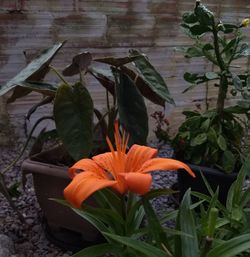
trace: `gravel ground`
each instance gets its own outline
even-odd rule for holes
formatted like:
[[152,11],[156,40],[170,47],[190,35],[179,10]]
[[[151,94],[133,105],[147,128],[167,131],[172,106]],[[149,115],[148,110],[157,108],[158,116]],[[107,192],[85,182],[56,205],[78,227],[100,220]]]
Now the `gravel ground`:
[[[18,197],[13,199],[18,209],[23,215],[25,218],[26,223],[20,222],[16,213],[12,210],[4,197],[0,193],[0,239],[2,234],[8,236],[14,243],[14,250],[15,254],[1,255],[1,241],[0,244],[0,257],[43,257],[70,256],[72,252],[66,252],[57,247],[47,240],[42,225],[42,214],[36,199],[31,177],[29,177],[24,191],[21,185],[18,187],[22,194]],[[0,172],[13,161],[22,148],[24,141],[24,133],[22,130],[22,119],[17,119],[21,123],[16,125],[19,134],[13,140],[13,144],[9,146],[0,146]],[[177,178],[176,172],[153,172],[153,188],[162,188],[171,187],[176,182]],[[28,148],[23,156],[16,164],[13,168],[6,173],[6,181],[9,186],[14,181],[21,183],[21,163],[28,155]],[[173,198],[165,196],[156,199],[153,201],[153,205],[158,213],[161,214],[167,210],[176,208],[176,204]],[[172,149],[167,145],[152,144],[149,146],[159,148],[159,156],[164,157],[171,157],[173,153]],[[244,188],[248,188],[250,184],[248,180]]]
[[[16,253],[18,257],[33,257],[44,256],[48,257],[61,256],[66,253],[50,243],[46,238],[42,227],[41,218],[42,217],[40,209],[36,199],[31,179],[28,179],[28,183],[24,192],[20,185],[21,195],[18,197],[13,199],[18,209],[23,215],[27,224],[21,223],[16,214],[9,205],[5,198],[0,194],[0,234],[4,234],[10,237],[14,242]],[[6,148],[1,147],[0,169],[1,169],[11,162],[15,157],[18,151],[17,148]],[[6,181],[9,185],[13,181],[21,182],[21,168],[20,170],[22,159],[15,166],[15,167],[6,174]]]
[[[31,177],[29,177],[24,191],[21,184],[22,179],[21,172],[21,165],[23,160],[28,156],[29,148],[28,148],[22,157],[5,175],[5,181],[9,186],[15,182],[20,183],[18,189],[21,193],[19,197],[13,198],[13,200],[19,211],[25,218],[26,223],[21,222],[16,214],[10,206],[6,199],[0,193],[0,233],[8,236],[14,243],[15,257],[41,257],[70,256],[71,253],[63,251],[54,245],[46,239],[42,226],[42,216],[41,211],[36,199]],[[17,117],[13,123],[13,127],[11,132],[12,141],[9,146],[0,146],[0,172],[13,161],[20,152],[24,144],[25,140],[23,125],[23,117]],[[2,257],[7,257],[9,256],[0,255]]]
[[[41,257],[70,256],[71,252],[66,252],[60,249],[47,240],[42,227],[42,215],[36,199],[31,177],[30,177],[24,191],[21,185],[18,187],[22,194],[18,197],[13,199],[18,209],[23,215],[25,218],[26,223],[20,222],[15,212],[10,207],[5,198],[0,193],[0,234],[6,235],[13,240],[15,249],[15,255],[10,255],[17,257]],[[13,161],[13,160],[20,151],[23,144],[22,140],[16,140],[15,145],[7,147],[0,146],[0,170],[1,170]],[[176,180],[176,172],[170,172],[166,173],[160,172],[155,172],[153,176],[153,184],[154,188],[159,188],[171,186]],[[10,171],[6,173],[6,181],[9,185],[15,181],[21,182],[21,164],[24,158],[26,158],[28,154],[28,149],[23,156]],[[159,212],[170,208],[171,209],[175,207],[174,201],[167,197],[161,197],[153,202],[154,205]],[[167,157],[172,156],[172,152],[168,145],[164,145],[160,147],[160,155]],[[152,145],[156,148],[157,144]]]

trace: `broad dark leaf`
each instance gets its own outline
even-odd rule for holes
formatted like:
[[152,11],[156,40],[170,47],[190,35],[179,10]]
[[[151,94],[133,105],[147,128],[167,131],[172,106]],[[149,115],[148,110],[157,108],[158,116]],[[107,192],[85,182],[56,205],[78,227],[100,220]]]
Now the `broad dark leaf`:
[[56,91],[58,87],[57,85],[50,84],[45,82],[41,82],[25,81],[20,81],[18,86],[15,87],[11,96],[7,101],[9,103],[13,102],[18,98],[25,96],[33,91],[36,92],[40,93],[46,96],[51,96],[51,97],[55,96]]
[[213,24],[214,18],[214,14],[204,5],[197,1],[196,4],[196,6],[194,10],[195,15],[196,15],[199,22],[203,27],[208,26]]
[[27,80],[34,81],[39,81],[44,78],[49,69],[48,65],[52,60],[55,55],[63,45],[64,43],[63,41],[62,43],[58,43],[56,44],[52,47],[42,52],[43,53],[36,58],[30,63],[12,79],[0,88],[0,96],[5,94],[9,91],[17,86],[22,82]]
[[196,23],[198,20],[197,16],[192,12],[185,12],[182,17],[182,18],[184,22],[189,24]]
[[184,78],[187,82],[192,83],[196,83],[197,78],[198,80],[199,74],[195,73],[193,73],[185,72],[184,74]]
[[155,93],[145,80],[135,72],[132,70],[124,66],[122,66],[121,69],[124,73],[130,77],[130,78],[135,84],[139,90],[141,94],[152,102],[158,105],[165,107],[165,100],[159,94]]
[[55,99],[54,106],[54,115],[58,134],[69,153],[76,161],[84,157],[88,157],[92,149],[93,135],[93,102],[87,88],[82,86],[79,82],[72,87],[67,85],[63,85],[58,88]]
[[94,59],[94,61],[104,63],[117,67],[119,67],[131,62],[135,61],[136,59],[141,58],[140,55],[133,55],[135,56],[119,57],[121,58],[117,57],[118,58],[112,57],[107,57]]
[[99,126],[100,127],[102,134],[103,139],[105,139],[106,135],[107,137],[108,129],[107,124],[104,116],[98,109],[94,108],[94,113],[98,120],[97,125],[96,123],[95,128],[96,130]]
[[112,73],[110,74],[108,71],[94,68],[95,67],[92,67],[88,69],[88,72],[96,78],[102,85],[106,90],[113,95],[114,95],[114,91],[115,85],[114,79]]
[[140,55],[140,58],[135,59],[134,62],[135,66],[136,66],[139,73],[139,74],[148,85],[153,91],[167,102],[171,104],[174,104],[174,100],[171,96],[167,86],[163,78],[162,77],[144,55],[139,52],[139,51],[131,49],[130,51],[131,55],[132,56],[136,56]]
[[130,78],[127,75],[117,70],[113,72],[115,72],[117,76],[119,81],[119,85],[117,85],[117,89],[118,109],[120,121],[121,123],[130,135],[130,145],[135,144],[140,144],[145,145],[147,140],[148,130],[148,118],[146,106],[143,98],[134,84]]
[[7,103],[11,103],[15,101],[18,98],[24,97],[25,96],[32,92],[32,90],[31,89],[20,86],[16,86],[13,90],[13,92],[11,96],[7,99]]
[[194,25],[190,27],[190,32],[191,30],[192,35],[196,36],[200,36],[207,32],[211,31],[209,28],[201,25],[195,24],[197,25]]
[[72,62],[72,63],[63,70],[62,74],[65,76],[72,76],[77,74],[81,71],[86,70],[90,65],[92,61],[92,55],[88,52],[83,52],[73,57]]

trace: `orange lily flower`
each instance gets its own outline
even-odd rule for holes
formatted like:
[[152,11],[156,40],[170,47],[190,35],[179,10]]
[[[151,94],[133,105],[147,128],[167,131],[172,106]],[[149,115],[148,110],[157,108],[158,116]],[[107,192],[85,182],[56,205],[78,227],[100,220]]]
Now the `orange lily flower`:
[[158,152],[157,149],[149,147],[134,144],[126,155],[126,150],[128,142],[129,136],[124,133],[120,136],[118,125],[118,121],[115,124],[115,134],[116,152],[108,136],[106,139],[111,152],[100,154],[95,156],[90,159],[85,158],[77,162],[69,169],[69,173],[72,178],[71,183],[65,188],[64,193],[65,199],[70,202],[74,206],[79,208],[82,202],[95,192],[103,188],[110,187],[121,194],[131,191],[141,195],[147,193],[150,189],[152,182],[152,176],[147,173],[156,170],[170,170],[185,169],[191,176],[195,177],[195,176],[191,169],[185,164],[176,160],[164,158],[155,158]]

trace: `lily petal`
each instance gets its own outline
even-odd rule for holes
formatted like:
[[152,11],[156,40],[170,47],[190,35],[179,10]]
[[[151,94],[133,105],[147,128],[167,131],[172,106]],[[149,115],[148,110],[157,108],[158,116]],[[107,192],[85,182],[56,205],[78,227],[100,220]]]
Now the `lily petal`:
[[83,171],[89,171],[97,174],[105,178],[106,176],[104,171],[91,159],[84,158],[86,159],[82,159],[77,162],[71,167],[68,170],[68,172],[71,178],[72,178],[80,172],[76,172],[80,170]]
[[103,169],[109,172],[115,177],[115,171],[114,162],[115,164],[114,158],[114,154],[116,154],[116,152],[112,153],[111,152],[107,152],[107,153],[100,154],[93,157],[92,158],[96,164],[100,166]]
[[74,207],[79,208],[80,208],[82,202],[87,199],[90,195],[99,190],[103,188],[112,186],[116,184],[118,182],[110,180],[101,178],[97,176],[91,172],[83,172],[78,174],[77,174],[70,183],[64,190],[64,196],[67,201],[71,203]]
[[152,177],[150,174],[134,173],[122,173],[124,174],[120,174],[123,178],[126,184],[129,191],[136,193],[140,195],[143,195],[149,191],[151,187],[152,181]]
[[145,146],[138,145],[134,144],[130,149],[127,154],[127,157],[125,171],[127,173],[134,172],[138,171],[145,162],[153,158],[157,155],[158,152],[157,149]]
[[138,172],[145,173],[152,171],[159,170],[173,170],[184,169],[193,177],[195,177],[195,175],[191,169],[190,170],[189,166],[184,163],[173,159],[161,158],[155,158],[150,160],[149,160],[144,163],[141,168]]

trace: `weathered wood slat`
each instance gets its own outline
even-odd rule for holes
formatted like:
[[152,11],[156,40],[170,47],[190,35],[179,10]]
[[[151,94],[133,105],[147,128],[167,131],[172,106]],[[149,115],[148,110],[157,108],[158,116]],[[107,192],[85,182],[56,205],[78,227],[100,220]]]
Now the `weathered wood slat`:
[[[70,63],[73,55],[79,52],[88,50],[96,57],[111,56],[109,55],[122,56],[127,54],[129,48],[136,48],[146,53],[154,65],[167,81],[168,85],[177,105],[170,114],[170,119],[175,129],[182,118],[180,114],[184,108],[194,109],[197,103],[204,107],[205,89],[202,85],[185,94],[180,93],[189,85],[183,79],[184,72],[204,72],[212,69],[203,59],[185,60],[182,54],[175,51],[175,46],[186,46],[191,43],[190,39],[183,33],[180,27],[181,17],[184,12],[193,8],[194,0],[141,0],[137,1],[129,0],[43,0],[0,0],[0,85],[8,80],[24,67],[26,62],[23,51],[30,55],[35,55],[40,50],[49,46],[58,41],[68,39],[67,43],[55,59],[53,65],[61,70]],[[241,0],[203,0],[222,20],[238,22],[243,18],[249,16],[250,10],[250,0]],[[39,95],[33,94],[17,102],[8,107],[12,116],[24,114],[28,107],[39,99]],[[88,85],[95,100],[99,107],[105,106],[105,95],[103,90],[96,80],[88,78]],[[215,88],[209,87],[209,101],[213,106],[216,93]],[[242,60],[235,63],[241,65],[245,71],[247,62]],[[148,103],[151,112],[158,108]],[[250,41],[249,29],[246,29],[247,41]],[[50,74],[49,79],[55,81],[54,77]],[[39,116],[45,110],[41,109]]]

